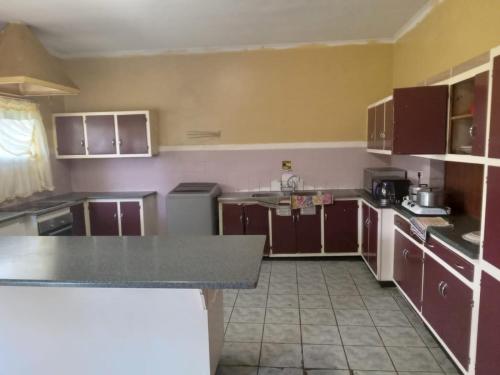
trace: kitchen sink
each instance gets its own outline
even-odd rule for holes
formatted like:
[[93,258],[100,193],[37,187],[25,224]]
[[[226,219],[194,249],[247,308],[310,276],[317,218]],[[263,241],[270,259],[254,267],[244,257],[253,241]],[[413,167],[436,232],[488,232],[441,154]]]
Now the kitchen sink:
[[318,192],[314,191],[295,191],[297,192],[292,192],[292,195],[303,196],[314,196],[318,194]]
[[251,195],[251,197],[256,198],[276,197],[281,197],[285,195],[281,192],[262,192],[260,193],[255,193]]

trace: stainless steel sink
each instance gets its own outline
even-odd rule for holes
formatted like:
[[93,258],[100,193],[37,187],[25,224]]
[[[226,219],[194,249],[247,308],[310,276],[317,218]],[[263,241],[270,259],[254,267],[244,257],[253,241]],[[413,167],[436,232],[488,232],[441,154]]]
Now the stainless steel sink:
[[292,195],[303,196],[314,196],[318,194],[318,192],[314,191],[296,191],[291,193]]
[[263,198],[270,197],[268,198],[275,197],[282,197],[285,195],[281,192],[262,192],[258,193],[253,193],[251,196],[251,197],[256,198]]

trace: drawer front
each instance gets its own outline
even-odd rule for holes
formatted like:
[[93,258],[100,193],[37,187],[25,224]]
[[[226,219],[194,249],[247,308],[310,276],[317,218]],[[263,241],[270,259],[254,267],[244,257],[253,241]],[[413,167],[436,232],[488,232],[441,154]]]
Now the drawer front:
[[474,276],[474,265],[455,253],[450,249],[439,242],[431,236],[430,236],[425,244],[427,248],[443,260],[451,267],[462,275],[469,280],[473,282]]
[[400,229],[407,234],[418,243],[423,243],[423,241],[418,237],[412,233],[410,229],[411,225],[408,221],[404,219],[400,216],[396,214],[395,216],[394,214],[394,224]]
[[421,308],[422,275],[423,265],[423,251],[416,246],[399,232],[395,230],[394,267],[394,280],[406,294],[417,308],[420,312]]
[[472,289],[463,283],[437,262],[429,256],[425,257],[424,272],[424,280],[423,301],[422,314],[445,343],[464,368],[468,369],[469,359],[469,346],[471,325],[472,305]]

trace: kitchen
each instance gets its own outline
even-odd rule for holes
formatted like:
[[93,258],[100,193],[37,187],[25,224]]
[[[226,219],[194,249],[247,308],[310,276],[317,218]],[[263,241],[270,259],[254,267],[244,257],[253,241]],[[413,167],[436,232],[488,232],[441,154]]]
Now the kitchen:
[[[496,353],[500,283],[497,212],[500,105],[500,30],[497,24],[499,1],[422,1],[328,2],[287,4],[283,0],[262,8],[240,2],[219,1],[211,7],[195,1],[190,6],[168,1],[145,4],[132,0],[119,7],[87,0],[71,12],[55,0],[46,0],[47,15],[30,2],[1,5],[0,16],[0,123],[7,131],[0,133],[2,163],[0,279],[2,300],[39,313],[36,319],[9,308],[0,318],[10,334],[0,335],[0,372],[25,374],[50,372],[67,337],[78,337],[83,330],[62,320],[44,299],[78,310],[88,298],[117,321],[109,332],[124,330],[129,321],[132,334],[107,338],[104,322],[82,313],[81,324],[100,342],[82,373],[113,373],[158,372],[237,374],[495,374],[499,365]],[[30,158],[30,173],[9,153],[13,112],[18,122],[33,121],[37,158]],[[166,313],[187,333],[152,332],[136,317],[143,314],[156,323]],[[212,344],[198,348],[206,360],[185,361],[185,352],[175,358],[175,345],[208,341]],[[50,332],[36,329],[41,321],[67,334],[52,335],[54,346],[47,345],[44,365],[37,362],[35,343],[50,339]],[[83,348],[75,344],[55,372],[66,373]],[[199,328],[174,312],[183,310],[173,291],[183,295]],[[154,313],[141,293],[149,290],[164,301]],[[155,355],[162,336],[167,363]],[[126,346],[137,358],[109,348]],[[107,372],[97,365],[108,352]],[[28,358],[26,367],[17,366],[15,357]],[[206,310],[195,307],[201,292]],[[35,296],[39,307],[20,296]],[[204,254],[197,238],[207,244]],[[108,24],[102,14],[113,13]],[[152,351],[141,350],[145,341]],[[6,346],[11,339],[20,346]]]

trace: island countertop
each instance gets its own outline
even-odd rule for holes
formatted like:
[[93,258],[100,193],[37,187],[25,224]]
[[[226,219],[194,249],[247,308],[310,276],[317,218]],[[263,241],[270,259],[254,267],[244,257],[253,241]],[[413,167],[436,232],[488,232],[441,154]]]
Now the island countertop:
[[183,237],[161,236],[139,237],[72,237],[0,236],[0,286],[58,286],[81,287],[140,288],[183,288],[194,289],[253,288],[257,285],[265,240],[265,236],[195,236]]

